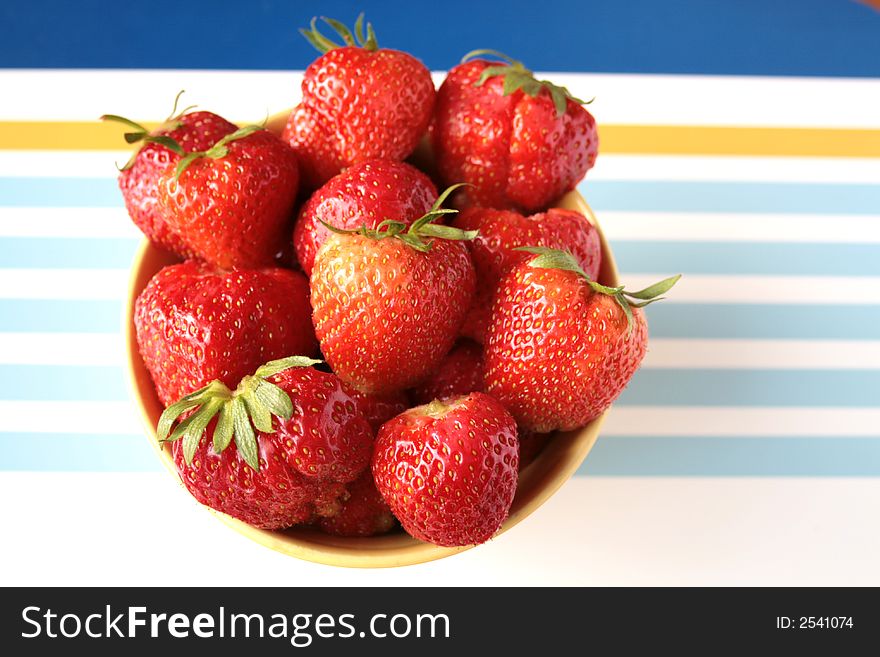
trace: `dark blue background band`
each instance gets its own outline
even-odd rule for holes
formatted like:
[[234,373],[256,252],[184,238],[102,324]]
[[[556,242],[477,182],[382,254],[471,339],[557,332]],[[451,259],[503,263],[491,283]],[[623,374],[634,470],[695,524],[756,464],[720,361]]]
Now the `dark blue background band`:
[[835,76],[880,76],[880,13],[852,0],[567,0],[479,2],[475,0],[305,1],[264,0],[231,2],[218,0],[153,0],[149,2],[21,0],[4,2],[0,8],[0,67],[93,68],[303,69],[316,54],[296,32],[313,15],[328,15],[351,23],[361,9],[376,27],[380,44],[411,51],[433,69],[447,69],[472,48],[492,48],[506,52],[538,70],[656,73]]

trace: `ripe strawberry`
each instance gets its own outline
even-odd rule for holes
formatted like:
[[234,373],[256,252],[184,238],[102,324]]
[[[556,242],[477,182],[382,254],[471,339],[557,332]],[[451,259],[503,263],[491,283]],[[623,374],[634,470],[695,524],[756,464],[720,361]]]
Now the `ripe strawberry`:
[[647,349],[648,329],[641,308],[669,290],[679,277],[672,277],[638,292],[626,292],[623,287],[609,288],[590,280],[569,253],[538,247],[526,249],[539,256],[517,266],[502,280],[496,295],[485,353],[485,390],[501,401],[524,429],[540,432],[574,429],[583,426],[606,410],[623,390],[641,363]]
[[483,390],[482,355],[482,347],[469,340],[462,340],[448,354],[435,372],[426,380],[412,389],[411,394],[413,401],[417,404],[426,404],[436,399],[441,400],[458,397]]
[[333,516],[321,518],[318,524],[321,530],[331,535],[367,537],[388,532],[394,527],[396,521],[388,506],[376,489],[371,470],[368,468],[357,480],[347,486],[349,497],[342,503],[340,511]]
[[193,253],[210,263],[226,269],[235,267],[252,268],[272,265],[287,236],[298,187],[298,168],[295,154],[286,144],[267,131],[256,126],[246,126],[226,136],[207,150],[188,154],[175,164],[170,164],[161,175],[158,184],[158,203],[169,225]]
[[375,434],[385,422],[403,412],[411,406],[407,393],[401,390],[379,394],[369,394],[361,392],[347,384],[343,384],[346,391],[356,402],[360,411],[368,421]]
[[443,546],[461,546],[483,543],[493,536],[507,517],[517,486],[518,445],[515,421],[497,400],[478,392],[454,400],[438,401],[411,409],[384,424],[377,437],[372,464],[372,471],[379,491],[407,532],[416,538]]
[[[495,52],[484,50],[469,53],[460,64],[451,70],[439,90],[431,130],[433,148],[441,178],[445,181],[472,183],[461,194],[461,203],[500,208],[519,208],[532,212],[545,208],[576,185],[593,165],[597,156],[598,138],[594,119],[568,91],[547,81],[538,81],[522,63]],[[470,58],[487,54],[507,60],[508,64]]]
[[194,253],[168,224],[158,206],[158,184],[160,176],[169,165],[176,164],[186,152],[201,151],[209,148],[216,142],[237,129],[235,125],[212,113],[203,111],[177,114],[177,99],[172,114],[158,129],[151,131],[139,124],[115,115],[103,115],[101,119],[123,123],[135,131],[125,134],[127,143],[144,142],[120,172],[118,182],[129,215],[135,225],[154,243],[184,258],[191,257]]
[[513,211],[478,208],[469,208],[454,218],[453,225],[464,230],[475,230],[480,233],[468,244],[477,274],[477,291],[461,333],[481,343],[485,342],[495,290],[502,276],[514,265],[530,259],[530,254],[517,250],[521,246],[541,246],[569,251],[591,279],[596,280],[601,266],[601,245],[598,232],[590,221],[578,212],[554,208],[542,213],[525,216]]
[[224,272],[198,260],[166,267],[154,276],[135,302],[134,319],[139,350],[156,386],[160,400],[166,405],[216,379],[231,387],[265,361],[294,353],[311,355],[316,352],[317,345],[310,319],[307,281],[300,273],[276,268]]
[[[218,380],[170,405],[160,418],[157,434],[160,441],[174,441],[172,450],[174,461],[184,485],[199,502],[262,529],[280,529],[338,513],[347,494],[344,485],[356,479],[368,466],[374,438],[368,424],[336,376],[307,367],[320,361],[299,357],[290,357],[261,366],[254,375],[244,377],[234,392]],[[235,449],[228,448],[234,436]]]
[[331,233],[321,222],[341,229],[374,228],[385,219],[391,218],[410,224],[429,210],[437,197],[437,189],[424,173],[405,163],[388,160],[371,160],[356,164],[333,178],[314,193],[301,209],[293,233],[293,241],[298,259],[306,275],[310,275],[317,251]]
[[339,21],[324,19],[342,38],[344,45],[335,43],[320,33],[313,18],[310,29],[300,31],[322,54],[306,70],[302,84],[302,102],[293,110],[282,136],[295,149],[301,164],[304,183],[313,188],[319,186],[352,164],[375,158],[402,160],[411,153],[426,130],[431,117],[435,92],[429,71],[422,63],[407,53],[389,49],[379,49],[372,27],[368,24],[366,39],[363,33],[363,14],[355,22],[354,34]]
[[454,342],[473,294],[475,283],[473,267],[465,245],[455,240],[472,239],[474,234],[428,222],[450,211],[441,209],[440,205],[454,188],[450,188],[440,196],[428,213],[408,227],[401,221],[387,220],[375,229],[341,232],[328,239],[317,254],[311,276],[311,298],[314,328],[324,356],[334,372],[344,381],[360,391],[372,394],[391,392],[409,387],[425,377],[437,367]]

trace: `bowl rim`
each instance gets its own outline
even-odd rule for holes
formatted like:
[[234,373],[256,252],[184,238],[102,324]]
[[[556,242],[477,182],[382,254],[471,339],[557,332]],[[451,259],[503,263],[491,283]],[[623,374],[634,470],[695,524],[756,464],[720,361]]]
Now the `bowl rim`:
[[[322,533],[308,526],[275,531],[259,529],[225,514],[203,506],[226,525],[255,542],[287,555],[313,562],[342,567],[379,568],[418,564],[444,558],[477,546],[442,547],[414,539],[403,532],[368,538],[337,537]],[[150,376],[141,358],[137,343],[133,315],[135,300],[151,278],[164,266],[181,260],[164,251],[145,238],[137,250],[130,269],[126,300],[123,310],[123,332],[125,339],[127,379],[130,393],[137,408],[147,439],[163,464],[183,488],[171,456],[170,445],[160,445],[156,439],[155,427],[162,409]],[[593,447],[609,409],[584,427],[573,431],[557,433],[533,462],[520,472],[517,492],[509,515],[493,539],[514,527],[545,503],[578,469]],[[591,208],[576,189],[567,193],[551,206],[579,211],[597,228],[602,250],[602,266],[600,280],[609,285],[618,285],[618,272],[613,254]],[[282,125],[276,114],[269,122],[270,127]]]

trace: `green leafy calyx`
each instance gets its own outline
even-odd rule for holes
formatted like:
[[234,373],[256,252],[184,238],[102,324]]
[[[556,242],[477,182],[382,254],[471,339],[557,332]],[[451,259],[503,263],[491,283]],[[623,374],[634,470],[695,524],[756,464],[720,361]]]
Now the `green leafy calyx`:
[[627,291],[624,286],[609,287],[592,280],[583,270],[573,256],[567,251],[543,247],[519,247],[515,250],[531,253],[537,256],[528,263],[530,267],[548,269],[556,269],[574,272],[588,283],[595,292],[613,297],[626,315],[630,329],[633,323],[632,308],[641,308],[662,299],[662,295],[669,291],[681,277],[680,274],[670,277],[639,291],[633,292]]
[[323,54],[337,48],[348,46],[363,48],[370,51],[378,51],[378,45],[375,33],[371,24],[366,22],[366,36],[364,32],[364,15],[362,12],[356,20],[353,32],[342,22],[326,17],[320,17],[324,22],[331,27],[342,40],[342,43],[337,43],[320,32],[317,26],[317,17],[313,17],[310,23],[310,29],[300,29],[299,31],[313,47]]
[[398,220],[386,219],[373,228],[362,227],[350,230],[341,229],[322,221],[323,225],[331,231],[338,234],[356,234],[377,240],[392,238],[399,239],[412,248],[423,253],[429,252],[435,239],[466,241],[473,240],[479,233],[475,230],[467,231],[433,222],[444,215],[457,213],[458,210],[441,207],[447,198],[456,190],[466,185],[466,183],[459,183],[444,190],[425,214],[410,225]]
[[[181,90],[176,96],[171,114],[153,131],[148,130],[145,126],[121,116],[110,114],[101,115],[100,120],[121,123],[132,130],[124,134],[125,141],[129,144],[141,143],[141,147],[148,143],[155,143],[163,146],[181,156],[186,155],[185,151],[179,143],[165,133],[172,131],[182,126],[180,118],[196,106],[190,106],[178,111],[179,100],[185,91]],[[140,148],[138,148],[123,167],[118,167],[120,171],[124,171],[132,167]]]
[[579,104],[588,104],[593,101],[584,101],[572,95],[565,87],[556,85],[548,80],[540,80],[536,79],[533,72],[525,67],[523,63],[497,51],[485,49],[471,51],[460,60],[464,63],[474,58],[488,55],[502,60],[507,63],[490,66],[484,69],[474,86],[483,86],[488,79],[499,76],[503,77],[503,95],[507,96],[520,89],[530,97],[537,97],[543,89],[547,90],[554,104],[558,118],[565,114],[568,98]]
[[[274,432],[272,415],[287,420],[293,415],[293,405],[286,391],[267,380],[276,374],[292,367],[308,367],[322,362],[310,358],[295,356],[269,362],[262,366],[252,375],[244,377],[234,392],[217,379],[206,386],[188,395],[166,408],[160,417],[157,428],[157,439],[161,442],[170,442],[183,438],[184,459],[190,465],[196,450],[210,422],[218,416],[212,439],[214,451],[219,454],[229,446],[233,439],[240,454],[247,464],[255,470],[259,470],[259,453],[254,427],[265,434]],[[179,417],[190,410],[194,412],[178,422]]]
[[229,152],[228,145],[232,142],[242,139],[252,134],[257,131],[265,129],[263,125],[247,125],[231,133],[226,135],[215,143],[212,147],[204,151],[198,151],[185,154],[178,163],[175,172],[174,180],[177,181],[182,173],[196,160],[202,158],[218,159],[227,156]]

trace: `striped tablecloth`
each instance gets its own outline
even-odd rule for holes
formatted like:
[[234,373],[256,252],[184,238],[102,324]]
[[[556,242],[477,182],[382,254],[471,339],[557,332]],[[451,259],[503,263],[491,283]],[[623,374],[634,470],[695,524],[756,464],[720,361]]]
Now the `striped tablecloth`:
[[[228,573],[232,583],[879,583],[880,433],[880,80],[861,70],[835,77],[561,73],[551,75],[579,97],[596,97],[591,107],[600,124],[601,155],[581,187],[611,242],[625,282],[635,288],[678,271],[685,275],[667,300],[648,309],[652,345],[644,366],[617,404],[579,475],[541,511],[510,534],[459,557],[394,573],[351,573],[294,561],[250,544],[198,510],[162,471],[139,427],[125,382],[121,328],[127,272],[140,237],[124,213],[113,163],[125,161],[118,129],[94,121],[104,111],[150,121],[162,118],[179,88],[187,89],[187,101],[242,122],[294,105],[301,73],[287,71],[4,69],[0,74],[0,489],[14,540],[0,547],[0,581],[15,583],[211,583],[209,568],[170,572],[156,556],[191,548],[218,568],[233,550],[257,564],[250,575]],[[866,14],[880,35],[880,16]]]

